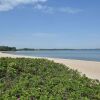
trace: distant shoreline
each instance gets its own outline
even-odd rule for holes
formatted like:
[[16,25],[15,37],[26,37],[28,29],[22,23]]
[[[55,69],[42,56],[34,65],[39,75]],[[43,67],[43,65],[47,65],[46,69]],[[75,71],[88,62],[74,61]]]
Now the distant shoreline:
[[15,51],[39,51],[48,50],[52,50],[50,51],[55,50],[100,50],[100,49],[33,49],[29,48],[31,49],[28,48],[26,49],[18,49]]
[[100,48],[96,48],[88,49],[84,48],[86,49],[79,49],[73,48],[75,49],[71,48],[19,48],[19,49],[15,47],[4,46],[0,46],[0,51],[38,51],[49,50],[53,51],[51,50],[100,50]]

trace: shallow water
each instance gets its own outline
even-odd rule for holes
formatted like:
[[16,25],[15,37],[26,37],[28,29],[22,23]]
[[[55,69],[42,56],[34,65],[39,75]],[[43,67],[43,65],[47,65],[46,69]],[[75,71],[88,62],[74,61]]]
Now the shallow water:
[[37,50],[35,51],[22,51],[10,52],[11,54],[22,55],[30,56],[43,57],[59,58],[70,59],[86,60],[95,61],[100,61],[100,50]]

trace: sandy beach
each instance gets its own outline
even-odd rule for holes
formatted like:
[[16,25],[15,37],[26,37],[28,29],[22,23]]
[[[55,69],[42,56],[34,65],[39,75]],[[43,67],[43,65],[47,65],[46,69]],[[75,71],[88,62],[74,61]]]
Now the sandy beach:
[[[61,63],[67,66],[72,69],[76,69],[75,70],[77,69],[80,73],[85,74],[86,74],[86,76],[92,79],[96,79],[100,80],[100,62],[93,61],[89,61],[77,60],[64,59],[52,58],[46,58],[44,59],[52,60],[57,63]],[[15,55],[11,54],[3,53],[0,52],[0,57],[5,57],[20,58],[24,57],[27,58],[37,58],[36,57],[27,56]],[[42,57],[38,57],[38,58],[41,58]]]

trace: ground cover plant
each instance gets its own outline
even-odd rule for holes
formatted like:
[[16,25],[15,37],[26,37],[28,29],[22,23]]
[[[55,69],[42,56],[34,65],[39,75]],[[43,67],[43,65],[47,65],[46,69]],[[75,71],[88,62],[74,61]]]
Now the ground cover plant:
[[43,59],[39,59],[21,58],[0,58],[0,100],[18,100],[16,99],[20,98],[20,100],[100,100],[100,83],[98,80],[94,80],[87,78],[84,74],[82,77],[78,71],[70,69],[66,66],[61,64],[55,63],[52,61],[47,60]]

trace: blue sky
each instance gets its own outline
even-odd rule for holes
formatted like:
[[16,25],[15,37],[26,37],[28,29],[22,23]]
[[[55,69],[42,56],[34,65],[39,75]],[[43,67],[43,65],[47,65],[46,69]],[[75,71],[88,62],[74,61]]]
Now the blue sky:
[[18,48],[26,47],[35,48],[100,48],[100,0],[13,0],[0,0],[0,45],[16,46]]

